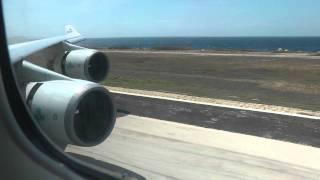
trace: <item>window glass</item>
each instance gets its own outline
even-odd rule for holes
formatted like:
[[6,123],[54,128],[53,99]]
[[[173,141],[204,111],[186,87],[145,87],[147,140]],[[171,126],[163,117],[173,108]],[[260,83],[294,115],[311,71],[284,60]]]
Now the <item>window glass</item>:
[[[319,147],[320,91],[320,2],[312,0],[254,1],[245,0],[215,1],[174,0],[152,1],[113,0],[101,1],[82,0],[74,1],[7,0],[3,2],[9,50],[19,43],[58,37],[81,34],[81,39],[67,38],[26,56],[24,65],[16,70],[25,99],[35,119],[52,140],[72,156],[105,168],[108,162],[139,173],[150,179],[182,179],[261,178],[271,179],[282,177],[290,179],[318,177],[317,171],[320,167],[315,161],[320,155]],[[113,128],[113,115],[116,119]],[[44,73],[41,68],[48,69]]]

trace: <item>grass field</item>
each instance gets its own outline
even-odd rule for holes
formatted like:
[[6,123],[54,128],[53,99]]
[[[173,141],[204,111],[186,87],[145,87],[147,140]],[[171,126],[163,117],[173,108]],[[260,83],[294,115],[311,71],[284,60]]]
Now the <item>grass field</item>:
[[191,54],[165,53],[128,52],[106,52],[111,62],[111,70],[108,79],[103,83],[112,86],[148,90],[161,91],[196,96],[256,103],[293,107],[311,110],[318,111],[320,107],[320,59],[313,59],[297,57],[282,57],[246,56],[236,55],[228,56]]

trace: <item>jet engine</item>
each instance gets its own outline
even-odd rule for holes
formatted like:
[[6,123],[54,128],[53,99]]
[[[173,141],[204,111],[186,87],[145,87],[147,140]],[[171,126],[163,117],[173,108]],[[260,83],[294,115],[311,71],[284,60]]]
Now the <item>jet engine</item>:
[[67,51],[60,62],[59,60],[58,62],[60,65],[59,70],[61,67],[61,71],[63,74],[72,78],[83,79],[95,82],[99,82],[105,79],[108,73],[109,67],[109,62],[107,56],[103,53],[95,50],[89,49],[76,49],[78,50]]
[[[111,132],[115,123],[115,108],[108,90],[102,86],[98,84],[80,80],[68,81],[70,80],[52,80],[54,81],[32,82],[27,85],[26,92],[27,103],[30,108],[32,113],[39,124],[49,137],[56,142],[63,144],[70,144],[82,146],[94,146],[105,140]],[[73,53],[71,61],[76,60],[76,55]]]

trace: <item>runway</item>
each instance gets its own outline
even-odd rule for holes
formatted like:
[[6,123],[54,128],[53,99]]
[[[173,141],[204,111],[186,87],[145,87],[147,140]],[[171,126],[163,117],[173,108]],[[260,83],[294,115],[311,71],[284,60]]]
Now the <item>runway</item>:
[[95,147],[87,148],[73,146],[69,146],[66,150],[76,157],[103,167],[105,162],[112,163],[128,169],[138,173],[149,179],[241,179],[291,179],[320,179],[320,163],[316,160],[320,159],[320,149],[313,147],[301,145],[269,139],[259,137],[200,127],[155,119],[123,114],[123,116],[118,118],[115,128],[111,136],[103,143]]
[[119,113],[115,127],[110,137],[100,145],[88,148],[70,146],[65,150],[73,156],[101,167],[110,167],[110,163],[127,169],[137,173],[148,179],[215,179],[279,179],[283,180],[302,179],[320,179],[320,165],[317,161],[320,157],[320,129],[320,118],[301,115],[297,115],[223,106],[218,106],[158,97],[153,97],[123,93],[112,92],[115,103]]

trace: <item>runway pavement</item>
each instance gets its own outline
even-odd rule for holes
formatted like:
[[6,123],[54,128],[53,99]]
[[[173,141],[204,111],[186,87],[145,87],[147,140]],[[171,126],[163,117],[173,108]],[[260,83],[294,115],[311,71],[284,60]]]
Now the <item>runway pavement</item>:
[[110,137],[100,145],[88,148],[73,146],[68,146],[66,151],[75,157],[104,168],[110,167],[110,163],[127,169],[137,173],[148,179],[229,179],[279,179],[283,180],[308,179],[320,179],[320,148],[320,136],[319,132],[320,122],[318,117],[298,116],[293,116],[286,114],[237,108],[218,106],[181,101],[156,97],[136,96],[129,94],[113,92],[113,96],[119,112],[115,127]]
[[192,180],[197,179],[267,179],[296,180],[305,179],[320,179],[320,149],[312,147],[263,138],[224,131],[205,128],[178,123],[130,115],[124,115],[117,119],[116,126],[110,138],[98,146],[88,148],[72,146],[68,146],[66,151],[78,158],[101,167],[107,167],[106,162],[120,166],[140,174],[148,179],[188,179]]

